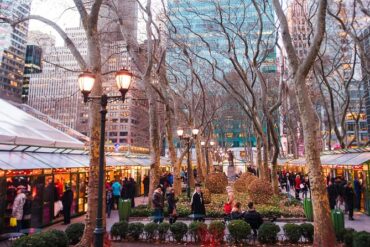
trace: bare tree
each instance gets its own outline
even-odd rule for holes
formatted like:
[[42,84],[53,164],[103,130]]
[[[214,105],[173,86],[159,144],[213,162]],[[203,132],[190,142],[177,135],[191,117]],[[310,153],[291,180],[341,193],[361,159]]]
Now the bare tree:
[[273,4],[275,8],[275,12],[279,20],[281,28],[281,36],[289,63],[289,70],[295,90],[295,94],[297,99],[303,129],[306,161],[309,169],[309,176],[311,184],[311,189],[313,204],[314,220],[314,246],[332,246],[336,241],[333,226],[326,223],[330,221],[330,211],[328,199],[326,193],[326,186],[322,177],[322,170],[320,158],[320,148],[316,141],[320,138],[320,131],[318,117],[309,95],[309,89],[306,83],[306,78],[312,67],[318,54],[323,39],[325,34],[327,2],[326,0],[321,0],[317,1],[316,19],[314,25],[315,29],[313,38],[306,56],[300,61],[294,48],[286,16],[278,0],[273,0]]

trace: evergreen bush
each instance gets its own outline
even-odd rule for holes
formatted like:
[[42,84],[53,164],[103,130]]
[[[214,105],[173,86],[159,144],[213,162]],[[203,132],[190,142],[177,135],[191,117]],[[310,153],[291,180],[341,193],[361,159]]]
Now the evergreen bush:
[[370,233],[368,232],[363,231],[359,232],[355,232],[353,235],[353,247],[369,247],[370,245]]
[[127,230],[128,236],[129,236],[136,241],[139,240],[140,237],[144,230],[144,224],[140,222],[136,222],[134,223],[129,223],[128,226],[128,232]]
[[172,233],[174,237],[174,238],[177,242],[181,242],[183,239],[183,238],[187,232],[188,231],[188,227],[185,223],[181,222],[176,222],[171,225],[170,226],[170,230]]
[[153,240],[157,234],[158,228],[158,224],[153,222],[149,223],[144,226],[144,231],[146,232],[148,240]]
[[304,223],[300,225],[301,227],[303,237],[309,242],[311,243],[313,242],[314,234],[314,226],[312,224],[308,223]]
[[218,220],[214,221],[213,221],[209,224],[208,229],[209,233],[211,234],[213,239],[218,242],[222,242],[224,237],[224,233],[225,227],[224,223],[221,221],[216,221]]
[[277,241],[277,234],[279,233],[280,229],[281,228],[277,225],[273,223],[263,223],[258,230],[258,241],[263,244],[275,244]]
[[300,225],[288,223],[283,226],[283,228],[285,235],[290,243],[294,244],[298,243],[302,235],[302,229]]
[[158,230],[159,240],[161,241],[165,241],[166,239],[166,235],[170,227],[170,224],[166,222],[163,222],[158,225]]
[[248,235],[252,234],[251,233],[251,226],[243,220],[233,220],[227,225],[230,234],[235,243],[238,243],[244,239],[247,239]]
[[82,223],[72,223],[74,224],[70,224],[66,229],[65,232],[69,240],[69,244],[72,245],[74,245],[78,243],[81,239],[84,231],[85,225]]
[[191,223],[190,222],[189,228],[189,232],[191,236],[194,240],[194,241],[198,243],[198,242],[202,241],[203,236],[205,236],[207,231],[207,226],[206,224],[202,222],[195,221]]
[[125,239],[127,235],[128,231],[128,223],[125,221],[121,221],[113,224],[111,228],[111,234],[112,238],[115,238],[120,237],[121,239]]

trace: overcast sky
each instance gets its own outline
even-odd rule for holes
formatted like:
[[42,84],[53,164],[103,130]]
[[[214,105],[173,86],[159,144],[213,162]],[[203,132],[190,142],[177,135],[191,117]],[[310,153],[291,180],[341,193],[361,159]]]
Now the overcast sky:
[[[40,15],[56,22],[63,28],[70,27],[75,27],[79,25],[79,17],[77,12],[70,9],[73,5],[73,0],[33,0],[31,8],[31,14]],[[62,44],[61,40],[53,29],[42,23],[41,22],[32,20],[29,27],[30,30],[38,30],[42,31],[46,33],[52,33],[57,38],[58,44]]]
[[[75,9],[73,8],[74,6],[73,0],[33,0],[31,8],[31,14],[40,15],[54,21],[64,29],[67,27],[77,27],[79,24],[79,15]],[[46,33],[51,33],[56,37],[58,45],[63,45],[62,39],[58,35],[53,29],[42,23],[38,21],[32,20],[30,22],[29,30],[39,30]],[[153,9],[158,10],[162,8],[161,0],[153,0],[152,3]],[[139,33],[139,40],[143,34],[140,33],[140,30],[144,29],[143,25],[145,24],[140,20],[142,15],[139,13],[139,25],[138,23]],[[145,0],[142,1],[145,2]]]

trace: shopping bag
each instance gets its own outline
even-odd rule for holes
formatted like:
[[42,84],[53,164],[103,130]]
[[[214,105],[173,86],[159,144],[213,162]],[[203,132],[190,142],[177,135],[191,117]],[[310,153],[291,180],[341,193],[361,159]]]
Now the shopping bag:
[[10,227],[16,227],[17,225],[17,219],[15,217],[11,217],[10,220]]
[[60,201],[56,201],[54,204],[54,216],[56,217],[63,209],[63,205],[61,201],[59,200]]

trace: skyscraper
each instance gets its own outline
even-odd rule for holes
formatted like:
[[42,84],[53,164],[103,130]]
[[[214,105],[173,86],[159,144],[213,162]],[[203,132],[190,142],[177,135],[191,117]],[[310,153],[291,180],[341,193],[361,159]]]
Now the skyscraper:
[[[36,109],[85,135],[89,135],[89,117],[88,104],[84,104],[79,90],[77,81],[80,69],[72,54],[66,46],[59,47],[52,43],[42,45],[43,53],[43,69],[42,73],[31,76],[29,91],[29,105]],[[125,103],[119,102],[114,102],[109,104],[107,117],[106,136],[108,144],[117,144],[139,146],[144,147],[148,146],[147,138],[148,134],[146,105],[142,103],[137,99],[143,99],[142,92],[135,89],[135,79],[132,88],[127,95]],[[106,22],[103,18],[101,25],[102,35],[101,47],[104,72],[110,72],[103,75],[102,79],[104,92],[110,95],[119,95],[117,88],[113,72],[125,68],[132,69],[130,59],[127,50],[127,46],[115,29],[111,26],[105,26]],[[82,27],[66,28],[66,33],[72,40],[83,57],[86,58],[88,50],[85,32]],[[136,35],[137,30],[137,25],[132,24],[132,35]],[[136,1],[128,1],[129,6],[137,6]],[[102,16],[106,13],[107,9],[102,9]]]
[[[8,23],[0,23],[0,97],[11,101],[21,102],[22,87],[23,81],[24,63],[26,50],[28,27],[28,22],[22,22],[13,29]],[[28,16],[30,12],[30,1],[22,0],[0,0],[0,16],[11,19],[20,19],[25,16]]]
[[[244,69],[248,67],[249,61],[256,53],[258,43],[259,53],[258,60],[261,64],[260,70],[267,75],[276,74],[276,64],[274,16],[272,6],[264,1],[255,1],[257,7],[249,0],[238,0],[232,1],[226,0],[214,1],[210,0],[192,1],[168,0],[168,11],[171,21],[169,25],[170,43],[167,53],[167,63],[179,72],[174,72],[178,78],[189,81],[192,77],[187,58],[182,53],[181,44],[196,54],[196,56],[191,56],[192,62],[195,66],[194,70],[204,79],[204,83],[211,88],[215,88],[214,93],[218,95],[223,92],[220,86],[212,80],[212,70],[206,61],[199,59],[199,56],[207,59],[212,63],[217,63],[220,69],[213,74],[221,81],[224,72],[228,76],[232,77],[234,72],[236,80],[241,79],[234,68],[240,65]],[[235,106],[239,103],[231,97],[227,102],[223,102],[223,106],[220,110],[219,118],[214,121],[214,128],[215,138],[222,147],[240,147],[249,144],[255,145],[255,137],[246,134],[246,124],[247,118],[241,107]],[[234,55],[238,58],[239,65],[234,66],[229,59]],[[259,33],[259,20],[263,25],[263,31]],[[262,42],[258,42],[260,34]],[[257,12],[260,7],[261,15]]]

